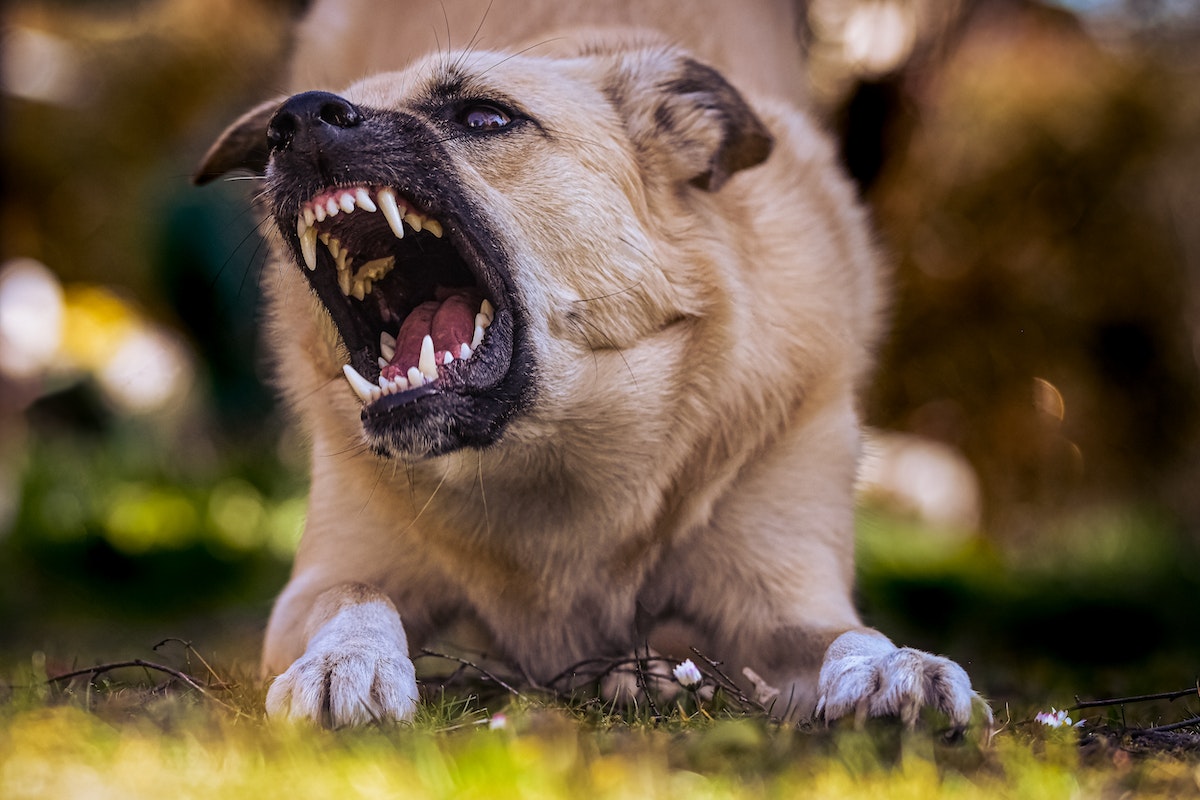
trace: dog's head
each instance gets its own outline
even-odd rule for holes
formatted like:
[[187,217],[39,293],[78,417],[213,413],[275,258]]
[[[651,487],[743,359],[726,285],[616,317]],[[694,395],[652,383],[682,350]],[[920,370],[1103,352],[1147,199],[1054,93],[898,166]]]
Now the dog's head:
[[623,350],[686,315],[681,265],[665,263],[658,242],[685,232],[659,230],[658,201],[678,203],[681,194],[718,192],[732,174],[767,159],[772,137],[736,91],[716,72],[673,49],[656,45],[634,48],[593,45],[553,57],[481,52],[438,55],[400,72],[369,77],[339,94],[308,92],[258,107],[234,123],[212,147],[195,176],[200,184],[235,169],[266,176],[263,195],[291,260],[303,272],[345,346],[346,377],[361,401],[366,441],[381,455],[433,455],[490,444],[554,382],[554,376],[597,348]]

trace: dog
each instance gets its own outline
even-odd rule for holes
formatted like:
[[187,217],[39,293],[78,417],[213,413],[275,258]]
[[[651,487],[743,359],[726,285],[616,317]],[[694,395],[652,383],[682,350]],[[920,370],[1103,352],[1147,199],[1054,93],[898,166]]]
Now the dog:
[[[490,651],[537,685],[588,659],[652,652],[677,660],[695,651],[720,660],[735,678],[778,695],[771,712],[786,718],[900,715],[911,726],[926,705],[942,711],[956,730],[991,714],[960,666],[945,658],[897,645],[862,623],[853,605],[853,488],[861,438],[856,401],[882,328],[881,268],[865,214],[838,168],[832,145],[804,111],[797,5],[769,0],[749,4],[642,2],[628,6],[522,0],[520,8],[419,0],[408,4],[318,3],[300,29],[292,80],[300,92],[251,109],[219,136],[195,175],[200,184],[234,170],[262,176],[262,200],[277,232],[263,283],[276,382],[312,445],[310,509],[291,579],[274,606],[262,651],[269,715],[339,726],[411,719],[419,701],[410,652],[458,621],[484,631]],[[449,33],[459,29],[476,35],[455,49]]]

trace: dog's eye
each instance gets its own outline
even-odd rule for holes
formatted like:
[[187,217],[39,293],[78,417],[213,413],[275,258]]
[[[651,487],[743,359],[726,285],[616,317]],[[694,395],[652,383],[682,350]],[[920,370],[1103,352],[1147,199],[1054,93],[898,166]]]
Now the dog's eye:
[[463,109],[459,116],[459,122],[468,129],[480,131],[490,131],[505,128],[510,124],[511,119],[507,113],[493,106],[484,104],[477,104]]

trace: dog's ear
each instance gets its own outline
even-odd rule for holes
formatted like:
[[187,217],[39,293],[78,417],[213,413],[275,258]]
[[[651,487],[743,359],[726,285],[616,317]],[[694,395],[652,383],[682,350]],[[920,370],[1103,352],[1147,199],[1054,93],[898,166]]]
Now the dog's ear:
[[242,170],[260,176],[264,174],[270,153],[267,137],[267,125],[283,100],[275,99],[263,103],[246,112],[227,128],[208,150],[192,177],[194,185],[203,185],[229,172]]
[[766,161],[773,147],[773,137],[739,92],[714,69],[690,58],[670,51],[650,50],[620,59],[608,95],[623,113],[630,136],[641,157],[652,165],[666,169],[669,177],[715,193],[736,172]]

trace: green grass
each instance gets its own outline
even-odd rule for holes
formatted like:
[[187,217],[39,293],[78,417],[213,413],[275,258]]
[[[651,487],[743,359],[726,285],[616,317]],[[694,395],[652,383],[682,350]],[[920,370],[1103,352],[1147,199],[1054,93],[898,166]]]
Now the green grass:
[[335,732],[267,721],[262,714],[263,686],[244,671],[213,669],[188,653],[190,674],[205,682],[203,693],[153,670],[126,669],[66,682],[47,682],[43,663],[35,659],[18,671],[0,710],[0,797],[10,800],[29,798],[372,798],[744,798],[781,797],[960,798],[1182,797],[1200,795],[1200,760],[1158,752],[1132,755],[1116,741],[1093,737],[1091,746],[1080,747],[1079,732],[1008,720],[988,745],[975,734],[952,744],[936,734],[936,719],[912,733],[887,720],[871,723],[865,731],[777,725],[761,716],[719,711],[720,703],[699,709],[690,700],[660,709],[657,718],[646,709],[618,712],[591,699],[568,701],[506,696],[484,702],[469,694],[445,694],[431,687],[413,724]]

